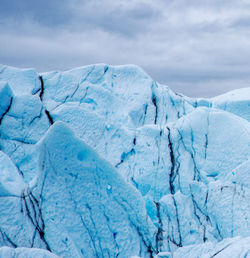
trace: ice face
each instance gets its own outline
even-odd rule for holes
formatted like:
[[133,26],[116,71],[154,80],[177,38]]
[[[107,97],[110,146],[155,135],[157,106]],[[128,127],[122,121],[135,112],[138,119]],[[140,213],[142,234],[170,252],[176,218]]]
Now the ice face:
[[16,196],[21,197],[22,194],[27,186],[24,182],[23,177],[18,173],[17,169],[10,159],[7,155],[0,151],[0,172],[1,170],[0,177],[0,197],[7,196]]
[[75,137],[73,133],[67,126],[60,122],[56,122],[47,133],[45,137],[39,145],[40,151],[40,163],[41,171],[37,187],[40,190],[38,195],[42,199],[41,210],[46,227],[44,232],[48,243],[52,251],[64,257],[80,257],[81,255],[87,257],[97,257],[105,255],[113,258],[117,253],[122,257],[139,253],[146,257],[149,250],[154,251],[155,247],[155,242],[153,237],[156,229],[147,217],[143,199],[135,189],[124,181],[111,165],[97,155],[91,148]]
[[[211,99],[192,99],[172,91],[166,86],[156,83],[140,68],[134,65],[116,66],[99,64],[79,68],[64,72],[51,72],[40,75],[30,68],[24,70],[6,66],[0,66],[0,246],[42,248],[64,257],[143,257],[166,256],[183,257],[184,249],[192,257],[214,255],[213,249],[223,250],[220,255],[230,252],[236,257],[243,252],[238,243],[243,243],[247,254],[250,223],[249,160],[250,148],[249,105],[250,101],[249,88],[236,90]],[[229,248],[225,248],[229,242],[236,243]],[[13,249],[6,249],[10,254],[14,256]]]

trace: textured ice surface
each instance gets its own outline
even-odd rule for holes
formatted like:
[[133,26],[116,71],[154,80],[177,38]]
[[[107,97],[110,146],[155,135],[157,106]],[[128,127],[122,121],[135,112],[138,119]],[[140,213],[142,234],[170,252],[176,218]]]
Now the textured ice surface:
[[126,183],[110,164],[101,158],[89,147],[77,138],[76,138],[71,130],[61,122],[57,122],[50,129],[40,144],[40,156],[41,172],[38,183],[39,195],[42,201],[41,208],[44,222],[46,226],[45,231],[46,238],[51,250],[65,257],[78,257],[82,256],[89,257],[114,257],[119,254],[122,257],[137,254],[147,257],[148,250],[154,250],[154,237],[156,229],[147,217],[143,199],[140,195],[133,187]]
[[21,197],[22,194],[25,189],[26,185],[23,180],[22,176],[18,173],[17,169],[13,163],[7,155],[0,151],[0,172],[1,170],[0,177],[0,197],[7,196],[17,196]]
[[218,257],[216,258],[235,257],[233,258],[240,257],[247,257],[245,258],[250,257],[250,247],[249,245],[250,241],[250,237],[243,238],[239,237],[237,237],[230,239],[226,239],[218,243],[210,243],[210,242],[198,245],[194,245],[180,248],[173,254],[173,258],[183,257],[190,258],[198,257],[203,258]]
[[[30,68],[24,70],[0,65],[0,246],[36,248],[46,249],[62,257],[155,257],[209,257],[214,255],[224,257],[247,257],[249,251],[250,219],[250,166],[249,162],[250,146],[249,108],[250,102],[249,88],[235,90],[211,99],[192,99],[172,91],[166,86],[156,83],[141,68],[132,65],[114,66],[101,64],[82,67],[64,72],[51,72],[40,75]],[[16,249],[5,249],[13,253]],[[25,255],[25,249],[19,253]]]
[[0,65],[0,81],[6,81],[14,91],[15,95],[19,95],[34,94],[40,89],[40,83],[39,78],[37,72],[33,69],[19,69],[17,68],[4,65]]
[[243,89],[234,90],[222,95],[215,97],[211,100],[213,104],[213,107],[222,109],[229,112],[233,113],[244,118],[249,121],[250,121],[250,113],[249,111],[250,107],[249,100],[250,92],[250,88],[241,88]]
[[0,257],[7,258],[12,258],[16,257],[21,258],[58,258],[58,256],[48,251],[42,249],[34,248],[27,248],[23,247],[15,248],[11,248],[6,246],[4,247],[0,247]]

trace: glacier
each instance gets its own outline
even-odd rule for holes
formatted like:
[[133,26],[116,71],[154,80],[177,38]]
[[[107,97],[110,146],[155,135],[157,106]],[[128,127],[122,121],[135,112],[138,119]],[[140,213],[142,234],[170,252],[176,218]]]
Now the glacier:
[[0,257],[166,257],[250,257],[250,125],[250,88],[238,89],[213,98],[191,98],[175,92],[167,87],[156,82],[139,67],[134,65],[112,66],[103,64],[80,67],[66,72],[55,71],[39,74],[33,69],[20,69],[0,64],[0,253]]

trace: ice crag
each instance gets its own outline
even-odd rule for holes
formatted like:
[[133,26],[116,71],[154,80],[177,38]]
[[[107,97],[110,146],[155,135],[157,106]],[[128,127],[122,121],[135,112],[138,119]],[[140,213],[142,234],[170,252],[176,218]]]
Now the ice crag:
[[64,257],[245,257],[250,256],[250,162],[250,129],[249,122],[250,88],[236,90],[211,99],[192,99],[176,93],[152,80],[143,70],[133,65],[121,66],[111,66],[99,64],[78,68],[70,71],[39,74],[31,69],[19,69],[0,65],[0,247],[0,257],[13,257],[19,255],[23,257],[56,257],[52,254]]

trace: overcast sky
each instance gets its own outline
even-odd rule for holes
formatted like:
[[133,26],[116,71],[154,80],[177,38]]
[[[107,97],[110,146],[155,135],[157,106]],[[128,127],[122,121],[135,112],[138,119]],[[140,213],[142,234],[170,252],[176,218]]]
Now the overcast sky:
[[189,96],[213,96],[236,88],[250,87],[250,0],[116,0],[4,0],[0,0],[0,63],[20,67],[33,67],[39,72],[54,70],[65,70],[84,65],[96,63],[119,64],[136,64],[142,67],[153,79]]

